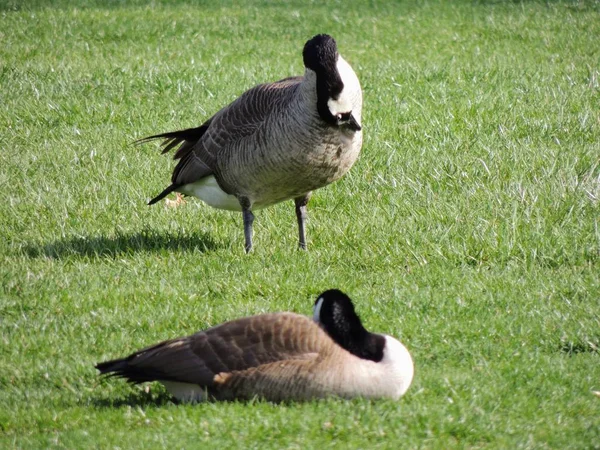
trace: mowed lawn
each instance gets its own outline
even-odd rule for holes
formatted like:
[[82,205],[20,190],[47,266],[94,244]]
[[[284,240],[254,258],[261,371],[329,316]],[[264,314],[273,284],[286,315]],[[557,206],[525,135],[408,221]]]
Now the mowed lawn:
[[[600,448],[600,4],[596,2],[359,2],[232,2],[220,7],[211,2],[1,1],[0,12],[0,448],[9,448],[390,448]],[[145,203],[167,186],[174,162],[154,145],[133,146],[131,141],[149,134],[198,125],[250,86],[303,73],[301,52],[306,39],[322,31],[333,35],[361,80],[364,92],[364,145],[360,159],[344,179],[315,193],[309,205],[308,252],[298,252],[296,221],[292,201],[256,213],[254,253],[245,256],[241,215],[212,209],[192,198],[176,209]],[[317,294],[334,286],[351,294],[367,328],[398,336],[413,353],[417,371],[413,385],[402,401],[331,400],[275,405],[263,401],[176,405],[158,384],[140,387],[98,377],[93,363],[245,315],[286,310],[309,314]]]

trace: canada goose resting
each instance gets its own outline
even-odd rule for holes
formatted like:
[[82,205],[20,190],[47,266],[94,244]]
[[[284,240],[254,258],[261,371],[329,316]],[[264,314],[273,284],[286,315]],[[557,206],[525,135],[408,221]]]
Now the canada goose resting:
[[169,340],[134,353],[127,357],[97,364],[96,368],[103,374],[125,378],[133,384],[159,380],[175,398],[181,401],[193,401],[262,398],[270,401],[305,400],[330,396],[398,399],[406,392],[412,381],[414,371],[412,359],[407,349],[397,340],[389,336],[369,332],[363,327],[350,299],[339,290],[328,290],[320,295],[315,303],[313,319],[289,312],[251,316],[231,321],[186,337]]
[[246,252],[252,249],[253,211],[290,199],[294,199],[299,230],[299,247],[306,248],[305,230],[306,206],[313,191],[339,179],[350,169],[358,157],[362,144],[361,119],[362,93],[359,81],[351,66],[338,54],[336,42],[332,37],[323,34],[315,36],[306,43],[303,52],[305,76],[288,78],[276,82],[259,85],[245,92],[236,100],[218,112],[199,127],[159,134],[139,140],[140,144],[155,139],[165,139],[163,153],[179,146],[173,158],[179,160],[173,172],[170,186],[148,203],[154,204],[173,191],[196,197],[215,208],[243,212],[243,217]]

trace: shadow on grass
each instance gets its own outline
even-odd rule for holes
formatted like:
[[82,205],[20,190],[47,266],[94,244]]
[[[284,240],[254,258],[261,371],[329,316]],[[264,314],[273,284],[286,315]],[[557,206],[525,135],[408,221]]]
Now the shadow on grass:
[[589,353],[590,354],[600,354],[600,336],[594,336],[583,339],[577,339],[573,341],[569,341],[561,339],[559,348],[561,352],[566,354],[570,356]]
[[166,392],[161,392],[157,393],[151,391],[149,392],[139,390],[129,393],[128,395],[117,398],[105,398],[92,400],[91,405],[97,408],[119,408],[127,406],[152,407],[158,407],[175,404],[179,404]]
[[[211,8],[215,9],[219,7],[222,2],[215,2],[208,0],[161,0],[150,2],[146,0],[44,0],[0,0],[0,11],[27,11],[38,10],[47,8],[58,9],[87,8],[108,10],[125,9],[134,7],[139,8],[145,7],[154,8],[158,6],[168,7],[180,5],[194,7]],[[224,4],[229,6],[235,2],[229,1]]]
[[[158,392],[137,390],[121,397],[113,398],[104,398],[91,400],[88,404],[98,409],[109,408],[113,409],[125,407],[161,407],[171,405],[195,405],[210,404],[233,405],[243,405],[250,407],[256,404],[267,404],[279,407],[292,407],[305,404],[311,402],[289,400],[277,401],[271,401],[256,397],[249,399],[234,399],[218,400],[211,397],[204,401],[196,403],[183,402],[178,400],[173,397],[166,391]],[[313,402],[326,402],[330,400],[347,402],[372,402],[375,400],[357,398],[348,400],[335,397],[328,397],[330,398],[314,399]]]
[[[148,389],[135,389],[134,391],[122,396],[114,398],[105,398],[95,399],[90,402],[91,405],[97,408],[146,407],[160,407],[170,405],[194,405],[210,403],[211,404],[235,404],[252,405],[258,402],[262,402],[271,403],[257,398],[249,399],[240,399],[218,400],[211,397],[203,402],[195,403],[191,403],[179,401],[170,394],[161,386],[153,382],[151,385],[146,385]],[[294,402],[281,402],[278,404],[291,404]]]
[[137,233],[122,234],[111,237],[105,236],[77,237],[58,240],[45,244],[30,244],[24,247],[24,252],[31,258],[47,257],[58,259],[75,256],[83,256],[95,258],[106,257],[115,257],[125,255],[132,255],[139,252],[179,251],[186,252],[194,251],[204,253],[220,247],[208,234],[196,232],[184,235],[179,234],[142,231]]
[[[28,11],[49,8],[58,9],[85,8],[113,10],[118,9],[147,7],[154,8],[158,7],[187,6],[193,8],[214,9],[233,6],[237,4],[233,0],[217,2],[209,0],[156,0],[152,2],[145,0],[0,0],[0,11],[18,11],[23,10]],[[564,0],[466,0],[455,2],[473,5],[494,5],[532,3],[538,3],[544,5],[548,5],[556,3],[565,3]],[[305,6],[304,2],[296,0],[286,2],[282,6],[299,8]],[[365,3],[358,0],[349,2],[350,7],[365,8]],[[574,2],[566,2],[567,7],[576,7],[581,8],[586,2]],[[264,2],[264,6],[276,5],[276,3]]]

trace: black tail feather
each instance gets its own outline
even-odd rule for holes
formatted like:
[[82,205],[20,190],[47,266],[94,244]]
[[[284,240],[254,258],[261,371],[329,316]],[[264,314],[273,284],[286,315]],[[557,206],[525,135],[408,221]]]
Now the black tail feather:
[[[162,154],[169,152],[172,149],[180,145],[173,159],[181,159],[187,157],[193,150],[196,144],[209,128],[210,120],[198,127],[158,134],[146,137],[135,141],[134,144],[139,145],[157,139],[164,139]],[[149,201],[148,205],[152,205],[156,203],[178,188],[181,185],[173,183],[165,189],[157,196]],[[176,179],[178,170],[176,167],[172,180]]]
[[134,144],[139,145],[158,139],[164,139],[162,154],[166,153],[179,144],[185,142],[195,143],[202,137],[208,128],[209,122],[207,122],[199,127],[158,134],[139,139],[134,142]]
[[169,194],[174,191],[179,187],[179,185],[173,184],[171,184],[157,196],[149,201],[147,205],[152,205],[156,203],[164,198]]
[[111,360],[99,363],[95,365],[95,368],[100,371],[100,375],[107,375],[116,376],[116,372],[123,370],[127,367],[127,358],[122,358],[124,359],[119,359]]
[[99,363],[95,365],[95,368],[100,371],[100,374],[106,378],[110,378],[114,377],[126,379],[129,383],[136,384],[158,380],[162,378],[160,374],[146,369],[142,370],[134,366],[129,365],[128,360],[130,358],[123,358]]

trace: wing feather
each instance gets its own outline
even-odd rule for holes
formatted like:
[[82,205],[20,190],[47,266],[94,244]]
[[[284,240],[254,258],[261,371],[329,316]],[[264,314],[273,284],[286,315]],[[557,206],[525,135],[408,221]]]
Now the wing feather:
[[[219,156],[222,152],[233,151],[237,148],[236,144],[241,140],[257,133],[272,113],[273,109],[287,100],[291,99],[293,92],[304,78],[300,77],[291,77],[277,82],[258,85],[243,93],[240,97],[217,113],[207,122],[208,127],[201,137],[195,142],[183,143],[174,157],[181,159],[174,170],[172,178],[173,184],[182,185],[195,182],[206,176],[215,172],[218,164]],[[291,95],[282,95],[282,91],[289,91]]]
[[264,365],[283,361],[312,359],[321,352],[324,341],[331,340],[320,327],[307,317],[291,313],[279,313],[255,316],[234,320],[187,337],[166,341],[139,351],[125,358],[101,363],[96,366],[103,374],[123,377],[134,383],[157,380],[191,383],[212,387],[216,374],[247,370]]

